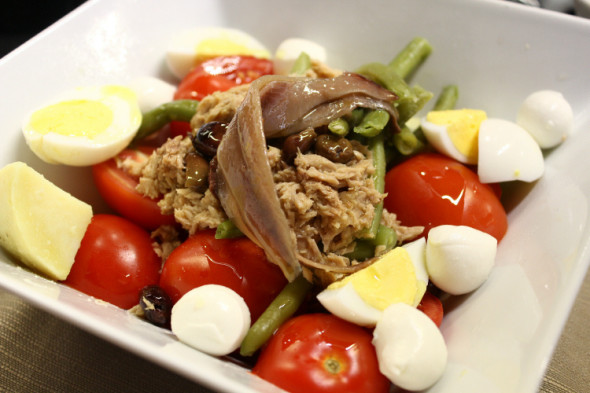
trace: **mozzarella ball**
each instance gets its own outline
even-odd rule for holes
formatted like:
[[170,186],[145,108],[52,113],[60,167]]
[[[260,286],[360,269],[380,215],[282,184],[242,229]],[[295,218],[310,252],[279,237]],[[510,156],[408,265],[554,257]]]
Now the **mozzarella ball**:
[[526,98],[520,107],[517,116],[517,123],[524,129],[529,132],[541,148],[550,148],[559,144],[565,140],[570,133],[573,126],[573,112],[571,106],[560,92],[549,90],[541,90],[533,93]]
[[192,68],[206,60],[219,56],[242,55],[246,55],[261,58],[270,58],[270,53],[259,41],[245,32],[235,29],[219,27],[198,27],[191,29],[185,30],[178,33],[172,37],[166,52],[166,62],[171,72],[180,79],[187,75]]
[[486,114],[483,110],[467,109],[431,111],[422,119],[421,124],[422,130],[427,140],[437,151],[462,163],[473,164],[477,163],[478,155],[478,133],[481,122],[487,118]]
[[468,293],[476,289],[486,281],[494,265],[497,246],[497,240],[492,236],[482,231],[466,226],[442,225],[432,228],[429,232],[426,247],[426,263],[430,280],[439,288],[452,295],[459,295]]
[[544,172],[544,159],[541,149],[529,133],[515,123],[501,119],[487,119],[480,125],[479,141],[478,175],[482,183],[493,183],[517,180],[531,182],[540,178]]
[[142,115],[138,105],[136,94],[128,87],[109,85],[111,86],[99,86],[81,87],[65,93],[46,105],[30,114],[24,121],[23,134],[28,145],[35,154],[44,161],[54,164],[63,164],[75,166],[89,166],[106,160],[116,155],[127,146],[135,135],[141,123]]
[[298,38],[290,38],[285,40],[278,46],[273,59],[274,69],[276,74],[286,75],[289,74],[295,62],[302,52],[305,52],[312,60],[316,60],[320,62],[326,62],[327,57],[325,48],[314,42],[306,39]]
[[145,114],[147,112],[154,109],[163,104],[172,101],[177,87],[156,77],[144,76],[133,79],[128,86],[136,93],[141,112]]
[[373,333],[373,344],[376,350],[380,371],[395,385],[405,390],[416,391],[426,389],[440,379],[446,367],[448,354],[444,339],[439,329],[430,318],[420,310],[403,303],[397,303],[390,306],[384,311],[381,319],[377,324]]
[[216,356],[226,355],[236,350],[241,344],[250,326],[251,321],[249,309],[242,297],[229,288],[220,285],[210,284],[195,288],[183,295],[172,308],[171,319],[171,329],[180,341],[203,352]]
[[[419,303],[426,289],[427,278],[422,277],[418,279],[415,266],[409,252],[401,247],[397,247],[382,256],[373,264],[338,281],[333,283],[317,295],[317,298],[326,309],[335,315],[350,322],[363,326],[374,326],[380,318],[384,309],[392,303],[402,302],[414,306]],[[418,262],[423,264],[423,260]]]

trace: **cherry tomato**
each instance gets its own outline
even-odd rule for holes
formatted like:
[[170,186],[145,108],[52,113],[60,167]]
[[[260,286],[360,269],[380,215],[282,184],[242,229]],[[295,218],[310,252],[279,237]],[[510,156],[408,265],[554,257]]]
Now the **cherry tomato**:
[[292,393],[316,393],[344,392],[385,393],[389,391],[390,384],[387,378],[380,373],[371,333],[363,328],[340,319],[330,314],[305,314],[291,319],[281,326],[262,350],[258,360],[253,369],[253,373],[283,389]]
[[385,179],[385,191],[387,195],[383,203],[388,211],[395,213],[404,226],[425,226],[425,235],[433,227],[444,224],[469,226],[490,234],[500,241],[507,230],[507,220],[506,213],[492,187],[481,183],[474,172],[459,162],[437,154],[420,154],[388,170]]
[[230,288],[243,297],[250,310],[252,321],[255,321],[288,282],[279,267],[269,262],[266,258],[263,250],[246,237],[231,239],[215,239],[215,230],[206,230],[198,232],[191,236],[170,254],[163,267],[160,280],[160,285],[169,295],[174,303],[184,294],[194,288],[207,284],[219,284]]
[[206,61],[194,68],[180,83],[174,97],[175,100],[182,99],[191,99],[200,100],[204,97],[216,91],[225,91],[231,88],[242,84],[249,83],[261,76],[273,73],[273,64],[271,60],[257,58],[250,56],[221,56]]
[[434,295],[430,292],[426,291],[420,303],[417,308],[423,312],[424,312],[439,328],[442,322],[444,313],[442,303],[439,298]]
[[69,286],[87,294],[125,309],[130,308],[139,303],[139,291],[146,286],[158,283],[161,261],[152,248],[152,243],[149,233],[139,226],[119,216],[104,214],[100,214],[93,217],[83,238],[70,273],[64,283]]
[[170,138],[173,138],[180,135],[185,136],[189,134],[192,130],[190,124],[190,122],[180,121],[172,121],[169,123],[170,131]]
[[149,230],[152,230],[162,225],[174,225],[175,221],[173,215],[163,215],[155,199],[148,198],[137,191],[138,179],[134,177],[117,167],[117,159],[124,160],[122,159],[130,158],[137,161],[146,160],[153,151],[154,147],[141,147],[137,149],[127,149],[122,151],[117,157],[95,165],[93,166],[92,171],[94,182],[99,192],[108,205],[121,215]]

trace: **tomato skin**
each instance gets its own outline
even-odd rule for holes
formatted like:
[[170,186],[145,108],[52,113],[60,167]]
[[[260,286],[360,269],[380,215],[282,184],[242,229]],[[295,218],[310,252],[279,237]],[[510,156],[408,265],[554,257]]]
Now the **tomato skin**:
[[140,290],[146,286],[158,283],[161,261],[152,248],[152,243],[149,233],[139,226],[119,216],[104,214],[98,214],[93,217],[82,240],[81,245],[76,255],[74,264],[64,284],[90,295],[125,309],[131,308],[138,303]]
[[155,147],[140,147],[136,149],[124,149],[117,157],[95,165],[92,168],[92,173],[95,185],[103,198],[111,208],[124,217],[149,230],[153,230],[162,225],[174,225],[175,221],[173,215],[163,215],[155,199],[148,198],[137,191],[138,179],[125,172],[117,167],[116,159],[122,159],[131,158],[137,160],[146,160],[153,151]]
[[184,99],[189,99],[200,100],[216,91],[225,91],[231,88],[242,84],[249,83],[261,76],[273,73],[273,64],[271,60],[257,58],[250,56],[237,56],[222,56],[207,60],[200,64],[187,74],[180,83],[174,97],[175,100]]
[[267,260],[263,250],[246,237],[231,239],[215,239],[215,230],[205,230],[198,232],[191,236],[172,252],[167,259],[163,267],[160,280],[160,285],[171,298],[174,303],[183,295],[192,289],[207,284],[219,284],[230,288],[243,297],[250,310],[252,321],[255,321],[288,282],[279,267],[271,263]]
[[390,383],[387,378],[380,373],[371,333],[367,330],[329,314],[305,314],[289,320],[279,328],[262,350],[256,364],[253,369],[253,373],[285,390],[294,393],[315,393],[346,392],[385,393],[389,391]]
[[500,241],[506,233],[507,227],[506,213],[494,190],[490,185],[482,184],[474,172],[459,162],[438,154],[427,153],[415,156],[389,170],[385,178],[385,192],[388,194],[384,201],[385,208],[396,215],[403,225],[412,226],[425,226],[425,236],[432,227],[446,224],[453,225],[466,225],[490,234]]
[[439,298],[434,295],[430,292],[426,291],[420,303],[417,308],[423,312],[424,312],[439,328],[442,322],[444,313],[442,303]]

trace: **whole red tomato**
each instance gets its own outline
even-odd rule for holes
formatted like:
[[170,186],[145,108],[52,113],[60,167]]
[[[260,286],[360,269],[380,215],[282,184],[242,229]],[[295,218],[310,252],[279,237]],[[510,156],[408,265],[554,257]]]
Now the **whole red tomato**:
[[221,56],[203,62],[186,75],[180,83],[174,97],[175,100],[184,99],[192,99],[199,100],[212,93],[218,91],[225,91],[233,87],[250,82],[263,75],[273,74],[273,62],[267,59],[262,59],[250,56],[236,56]]
[[160,285],[171,298],[174,303],[183,295],[192,289],[207,284],[216,284],[229,287],[243,297],[250,310],[252,321],[255,321],[288,282],[279,267],[269,262],[266,257],[263,250],[246,237],[230,239],[215,239],[215,230],[206,230],[195,233],[172,252],[167,259],[163,267],[160,280]]
[[138,303],[139,291],[146,286],[158,283],[161,260],[154,252],[150,235],[141,227],[119,216],[100,214],[93,217],[83,238],[70,273],[64,283],[69,286],[87,294],[125,309],[130,308]]
[[139,162],[147,160],[155,148],[153,147],[139,147],[136,149],[124,149],[117,157],[95,165],[91,168],[94,182],[99,192],[108,205],[119,214],[149,230],[155,229],[161,225],[173,225],[175,222],[173,215],[163,215],[160,210],[157,200],[149,198],[139,193],[136,189],[138,183],[138,179],[132,176],[117,166],[117,160],[132,159]]
[[396,215],[404,226],[425,226],[425,235],[433,227],[445,224],[454,225],[466,225],[490,234],[500,242],[507,230],[507,220],[506,213],[493,188],[489,185],[480,183],[477,174],[459,162],[441,155],[428,153],[415,156],[389,170],[385,178],[385,191],[387,195],[384,201],[385,208]]
[[324,393],[337,392],[388,393],[390,386],[388,379],[380,373],[375,350],[372,344],[372,336],[367,330],[329,314],[304,314],[288,321],[279,328],[263,349],[254,368],[253,373],[283,389],[293,393]]

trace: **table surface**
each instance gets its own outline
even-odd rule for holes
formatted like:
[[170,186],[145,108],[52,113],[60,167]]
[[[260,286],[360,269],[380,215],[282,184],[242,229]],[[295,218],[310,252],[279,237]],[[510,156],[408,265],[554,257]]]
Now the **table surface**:
[[[209,390],[65,322],[56,317],[36,308],[10,293],[0,290],[0,392],[105,392],[160,392],[164,391],[205,393]],[[590,318],[590,272],[585,279],[541,385],[539,393],[577,393],[590,392],[590,334],[587,323]],[[19,12],[4,12],[0,19],[0,57],[7,53],[79,4],[82,0],[68,0],[61,3],[49,2],[50,7],[38,7],[34,18],[30,19],[28,24],[19,24],[15,15],[26,13],[18,2],[10,0],[2,8]]]

